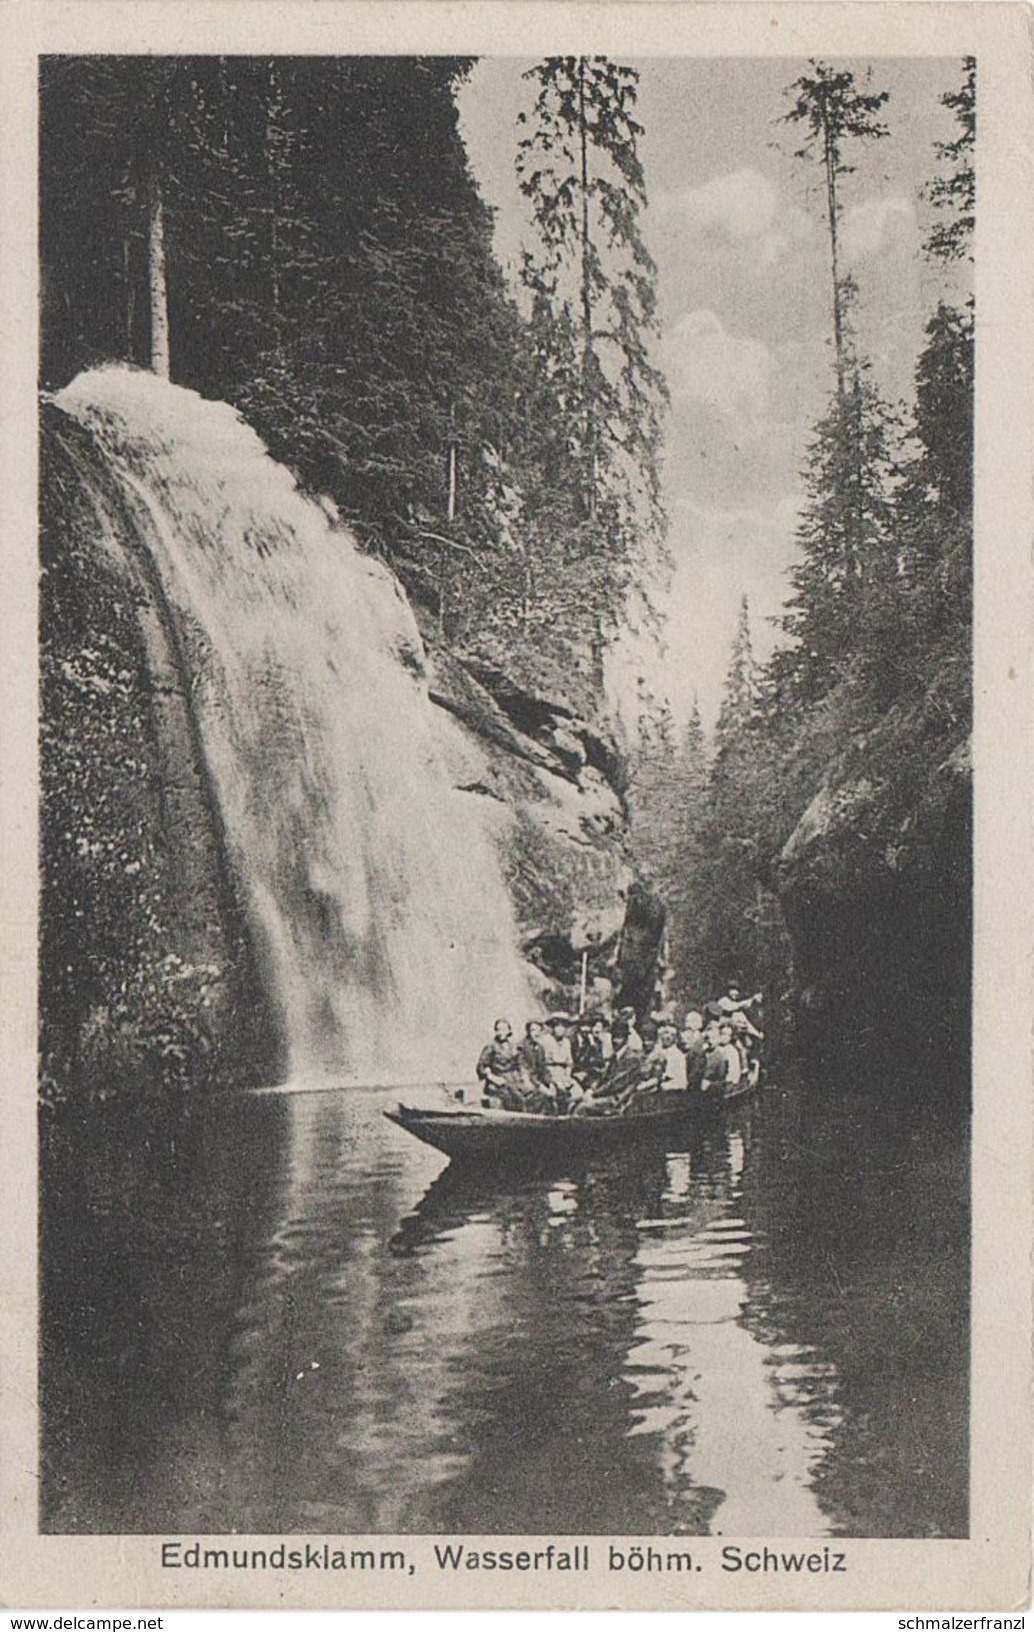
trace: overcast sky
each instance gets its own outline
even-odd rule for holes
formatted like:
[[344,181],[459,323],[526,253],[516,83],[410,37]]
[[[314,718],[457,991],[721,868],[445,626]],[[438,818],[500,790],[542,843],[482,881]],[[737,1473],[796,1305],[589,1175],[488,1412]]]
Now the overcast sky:
[[[665,444],[665,494],[676,569],[668,615],[667,654],[661,683],[682,717],[696,693],[709,726],[717,712],[740,595],[749,594],[757,651],[766,656],[776,638],[770,622],[785,598],[804,453],[831,386],[831,291],[821,170],[792,158],[800,130],[777,123],[789,104],[783,91],[808,65],[793,59],[675,59],[639,61],[639,119],[645,129],[640,148],[650,203],[640,224],[658,265],[662,338],[658,354],[673,396]],[[934,142],[958,133],[939,96],[961,84],[962,64],[954,59],[887,60],[872,63],[872,89],[891,92],[883,114],[891,136],[845,152],[857,168],[843,183],[842,249],[860,288],[859,329],[881,390],[893,400],[907,398],[925,323],[946,287],[944,273],[918,254],[931,218],[921,190],[935,172]],[[520,60],[484,59],[461,94],[464,135],[484,197],[497,211],[497,253],[513,277],[522,242],[532,242],[526,207],[514,183],[515,119],[534,99]],[[870,64],[837,60],[864,79]]]

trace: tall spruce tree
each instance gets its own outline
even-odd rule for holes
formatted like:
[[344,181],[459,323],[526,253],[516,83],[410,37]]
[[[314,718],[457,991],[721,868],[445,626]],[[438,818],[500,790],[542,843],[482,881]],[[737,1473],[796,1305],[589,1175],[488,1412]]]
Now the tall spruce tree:
[[517,147],[519,185],[532,207],[539,242],[523,259],[522,280],[532,300],[532,322],[541,393],[555,405],[544,424],[563,439],[562,465],[575,470],[581,515],[590,523],[585,546],[605,556],[610,585],[610,616],[619,620],[622,593],[640,572],[650,547],[659,552],[664,529],[659,470],[662,413],[667,397],[665,382],[650,360],[650,347],[658,332],[655,265],[642,237],[639,220],[647,196],[637,142],[643,130],[634,117],[638,75],[604,57],[556,57],[540,63],[525,75],[538,88],[534,108],[519,117],[524,134]]
[[905,583],[898,605],[885,613],[884,641],[909,650],[912,685],[924,690],[932,684],[939,685],[946,717],[966,721],[970,709],[967,635],[971,627],[974,424],[974,310],[972,296],[963,299],[958,270],[971,259],[975,206],[976,62],[966,58],[960,87],[940,99],[955,115],[959,133],[953,141],[935,144],[935,153],[942,172],[926,191],[939,216],[924,245],[928,261],[943,269],[954,299],[942,296],[926,328],[926,342],[917,361],[908,459],[903,464],[894,505]]
[[651,881],[663,896],[666,892],[673,849],[678,798],[676,733],[669,699],[655,695],[640,678],[637,747],[631,768],[629,800],[633,840],[638,861]]
[[848,367],[847,296],[840,258],[840,225],[842,181],[856,168],[845,158],[845,147],[850,141],[882,139],[890,133],[876,115],[889,98],[888,91],[876,93],[859,89],[854,74],[812,60],[810,66],[813,71],[798,78],[786,91],[795,100],[782,121],[803,126],[807,135],[794,157],[821,163],[824,174],[831,263],[834,354],[839,388],[845,390]]
[[742,597],[716,727],[704,817],[700,827],[700,855],[694,883],[692,904],[695,982],[711,992],[734,971],[743,979],[754,979],[754,935],[748,914],[756,896],[759,853],[757,806],[762,786],[759,753],[762,740],[760,677],[753,651],[748,597]]

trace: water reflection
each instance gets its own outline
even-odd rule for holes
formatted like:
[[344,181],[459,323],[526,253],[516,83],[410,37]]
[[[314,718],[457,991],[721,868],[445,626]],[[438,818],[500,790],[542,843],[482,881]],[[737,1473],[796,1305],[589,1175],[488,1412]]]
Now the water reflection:
[[750,1295],[743,1271],[753,1240],[741,1215],[739,1188],[750,1125],[746,1122],[697,1152],[670,1154],[658,1217],[640,1221],[641,1246],[637,1255],[640,1340],[629,1367],[639,1395],[638,1432],[656,1437],[659,1463],[674,1508],[694,1486],[709,1491],[709,1528],[728,1534],[821,1535],[830,1528],[812,1487],[812,1474],[829,1444],[828,1425],[809,1421],[782,1386],[790,1370],[808,1371],[829,1385],[834,1368],[792,1344],[761,1345],[741,1320]]
[[386,1094],[352,1092],[235,1098],[156,1124],[154,1116],[48,1136],[45,1215],[44,1524],[54,1530],[373,1531],[796,1534],[949,1534],[965,1529],[965,1349],[957,1340],[965,1294],[964,1172],[956,1130],[886,1124],[779,1094],[682,1145],[538,1177],[467,1178],[382,1118]]

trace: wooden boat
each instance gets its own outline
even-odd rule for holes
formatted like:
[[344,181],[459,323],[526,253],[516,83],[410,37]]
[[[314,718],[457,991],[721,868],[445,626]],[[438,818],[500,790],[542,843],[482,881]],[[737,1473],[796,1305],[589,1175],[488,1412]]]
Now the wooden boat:
[[752,1095],[754,1084],[745,1081],[733,1091],[660,1093],[643,1098],[626,1114],[591,1116],[555,1116],[485,1107],[473,1104],[439,1110],[400,1105],[384,1113],[392,1122],[457,1161],[488,1165],[529,1164],[609,1153],[676,1136]]

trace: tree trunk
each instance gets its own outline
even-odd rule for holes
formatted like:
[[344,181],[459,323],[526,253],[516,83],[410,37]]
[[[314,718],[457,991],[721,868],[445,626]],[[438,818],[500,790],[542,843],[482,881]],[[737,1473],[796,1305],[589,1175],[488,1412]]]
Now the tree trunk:
[[588,140],[585,83],[585,58],[580,56],[578,67],[578,99],[581,183],[581,293],[582,315],[582,382],[585,431],[586,509],[590,520],[595,516],[596,490],[596,428],[595,409],[592,400],[593,381],[592,318],[592,291],[591,287]]
[[833,283],[833,312],[835,363],[839,395],[843,397],[845,389],[845,356],[842,299],[839,270],[838,223],[838,203],[836,189],[836,161],[827,112],[823,109],[824,157],[827,187],[827,205],[830,233],[832,277]]
[[150,368],[159,378],[170,379],[170,359],[165,240],[163,201],[159,184],[155,181],[150,188],[148,235],[148,272],[150,303]]

